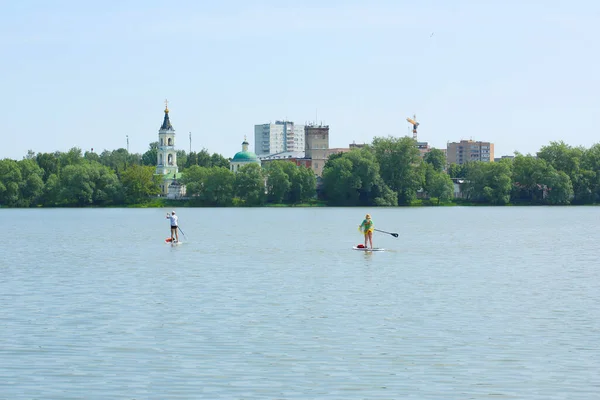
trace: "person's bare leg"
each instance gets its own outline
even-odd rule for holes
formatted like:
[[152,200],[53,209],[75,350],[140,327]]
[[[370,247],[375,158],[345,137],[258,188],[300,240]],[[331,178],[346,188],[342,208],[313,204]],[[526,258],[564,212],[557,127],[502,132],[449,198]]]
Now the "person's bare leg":
[[373,249],[372,237],[372,233],[370,230],[368,233],[369,242],[370,242],[371,249]]

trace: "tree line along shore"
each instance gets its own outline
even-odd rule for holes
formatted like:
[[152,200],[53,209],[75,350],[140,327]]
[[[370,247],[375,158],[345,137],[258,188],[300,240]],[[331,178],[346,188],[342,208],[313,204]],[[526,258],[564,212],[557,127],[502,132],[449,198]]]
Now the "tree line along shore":
[[[496,162],[474,162],[446,165],[445,153],[435,149],[421,157],[413,139],[408,137],[375,137],[372,143],[345,153],[333,154],[325,164],[321,178],[317,179],[310,169],[285,161],[272,161],[263,166],[253,164],[242,167],[235,173],[229,170],[229,160],[221,155],[204,150],[190,153],[180,150],[177,155],[177,163],[181,172],[179,182],[186,185],[186,198],[171,200],[159,196],[162,176],[155,174],[158,142],[150,143],[148,151],[143,154],[131,153],[124,149],[95,153],[73,148],[66,152],[36,153],[30,150],[22,160],[0,159],[0,207],[160,207],[169,205],[186,206],[290,206],[294,205],[331,206],[391,206],[468,204],[473,205],[542,205],[597,204],[600,198],[600,143],[587,148],[570,146],[563,142],[551,142],[533,155],[515,154],[515,158],[506,158]],[[456,189],[459,185],[460,193],[457,198]]]

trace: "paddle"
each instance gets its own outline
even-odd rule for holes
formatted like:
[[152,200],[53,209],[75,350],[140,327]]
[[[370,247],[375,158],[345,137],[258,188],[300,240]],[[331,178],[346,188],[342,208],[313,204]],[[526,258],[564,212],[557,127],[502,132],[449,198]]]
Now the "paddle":
[[186,240],[188,240],[186,235],[185,234],[181,229],[178,225],[178,227],[179,231],[183,234]]
[[392,233],[376,229],[373,230],[384,233],[389,234],[397,238],[399,236],[398,233]]

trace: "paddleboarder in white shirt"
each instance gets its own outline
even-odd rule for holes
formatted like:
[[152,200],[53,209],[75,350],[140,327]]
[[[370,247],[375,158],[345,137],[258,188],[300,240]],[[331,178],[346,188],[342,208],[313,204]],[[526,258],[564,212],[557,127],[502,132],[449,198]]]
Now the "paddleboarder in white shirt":
[[171,233],[171,241],[179,242],[178,235],[178,216],[175,215],[175,211],[172,211],[170,216],[168,212],[166,218],[170,219]]

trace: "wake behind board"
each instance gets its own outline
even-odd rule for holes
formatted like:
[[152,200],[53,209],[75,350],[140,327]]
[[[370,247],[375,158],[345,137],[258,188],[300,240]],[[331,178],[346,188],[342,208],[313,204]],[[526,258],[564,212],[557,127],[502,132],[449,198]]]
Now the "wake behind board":
[[364,251],[383,251],[386,249],[382,248],[372,248],[361,247],[353,246],[354,251],[355,250]]

